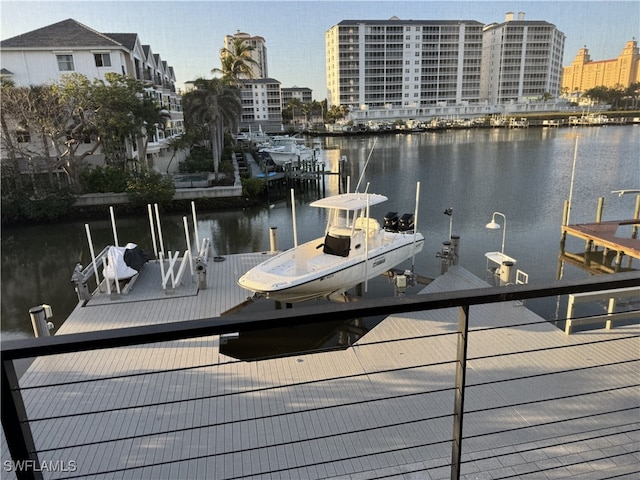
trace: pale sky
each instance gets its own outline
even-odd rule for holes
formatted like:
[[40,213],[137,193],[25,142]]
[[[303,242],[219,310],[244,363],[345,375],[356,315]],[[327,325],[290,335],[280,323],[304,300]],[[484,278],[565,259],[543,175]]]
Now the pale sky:
[[70,18],[102,33],[137,33],[143,44],[147,44],[175,69],[178,89],[187,81],[200,77],[212,78],[211,69],[220,67],[219,53],[225,35],[241,31],[264,38],[267,46],[269,76],[280,81],[283,87],[310,87],[314,92],[314,100],[326,99],[324,34],[329,28],[343,20],[385,20],[395,16],[407,20],[475,20],[486,24],[504,21],[506,12],[525,12],[525,19],[546,21],[555,25],[566,37],[563,65],[570,65],[580,48],[586,46],[593,60],[603,60],[617,57],[627,41],[640,37],[640,1],[610,1],[604,0],[570,1],[467,1],[455,0],[397,1],[313,0],[281,1],[212,0],[208,1],[177,0],[121,1],[0,1],[1,39],[5,39]]

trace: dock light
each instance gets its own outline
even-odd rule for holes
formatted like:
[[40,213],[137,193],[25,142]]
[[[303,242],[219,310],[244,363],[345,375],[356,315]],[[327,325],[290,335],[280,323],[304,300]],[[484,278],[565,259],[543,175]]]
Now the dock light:
[[504,249],[506,230],[506,216],[502,213],[498,212],[494,212],[492,216],[491,222],[487,223],[486,226],[487,229],[496,230],[500,229],[501,227],[496,221],[495,217],[498,215],[502,216],[504,225],[503,228],[503,234],[502,239],[501,254],[504,255]]

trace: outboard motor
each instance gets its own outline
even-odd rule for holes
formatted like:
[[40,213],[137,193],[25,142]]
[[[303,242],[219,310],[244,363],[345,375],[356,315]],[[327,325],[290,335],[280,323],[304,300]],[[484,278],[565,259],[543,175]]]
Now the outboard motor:
[[390,212],[385,215],[384,220],[384,230],[390,232],[398,232],[398,226],[399,218],[397,212]]
[[414,214],[407,213],[402,215],[399,220],[398,225],[398,231],[402,232],[411,231],[414,229]]

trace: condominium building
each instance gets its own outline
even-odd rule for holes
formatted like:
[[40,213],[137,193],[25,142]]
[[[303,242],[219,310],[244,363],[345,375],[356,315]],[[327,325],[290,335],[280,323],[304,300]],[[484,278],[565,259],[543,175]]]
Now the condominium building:
[[[2,53],[2,76],[11,80],[17,86],[27,86],[56,83],[64,74],[75,73],[83,74],[90,80],[98,79],[105,80],[105,74],[112,72],[133,77],[144,84],[146,95],[153,99],[170,117],[163,129],[153,128],[148,129],[149,141],[146,151],[146,159],[149,165],[159,171],[165,171],[172,155],[168,144],[171,137],[181,134],[184,130],[180,95],[176,93],[174,69],[160,55],[153,52],[151,46],[144,44],[136,33],[100,33],[72,19],[69,19],[1,41],[0,46]],[[127,145],[129,158],[137,158],[136,144]],[[103,159],[99,153],[94,156],[92,163],[100,163]],[[177,167],[178,161],[173,161],[173,167]]]
[[424,106],[440,104],[459,104],[463,102],[477,102],[479,97],[483,23],[475,21],[430,21],[402,20],[395,17],[388,20],[344,20],[326,31],[326,73],[328,105],[346,105],[356,108],[394,108],[406,106]]
[[545,21],[527,21],[523,12],[518,13],[517,20],[512,12],[508,12],[503,23],[487,25],[483,31],[482,73],[480,97],[492,104],[500,104],[512,102],[525,102],[541,98],[545,95],[556,98],[560,92],[565,35],[553,25]]
[[562,87],[563,91],[569,94],[576,92],[580,93],[598,86],[612,88],[617,87],[628,88],[631,84],[640,82],[640,54],[636,39],[627,42],[620,55],[614,59],[596,61],[592,60],[586,47],[579,50],[571,65],[563,68]]
[[260,36],[252,36],[243,32],[238,31],[233,35],[227,35],[224,39],[224,48],[233,52],[233,41],[237,38],[242,39],[244,43],[252,47],[251,53],[251,57],[255,62],[255,64],[250,64],[252,72],[252,78],[268,78],[267,53],[267,49],[265,39]]
[[307,87],[294,87],[281,88],[282,104],[282,108],[286,107],[290,100],[295,99],[300,100],[301,103],[306,104],[312,102],[312,90]]
[[261,128],[265,131],[279,131],[282,127],[282,116],[281,85],[279,81],[271,78],[262,78],[260,79],[253,79],[241,80],[241,100],[242,104],[241,125],[241,129],[251,128],[256,129]]
[[326,31],[326,76],[329,105],[348,105],[355,109],[385,108],[392,109],[414,107],[415,112],[434,106],[491,104],[540,98],[546,93],[557,96],[560,89],[564,35],[553,25],[543,21],[524,21],[524,14],[520,13],[517,20],[509,13],[503,23],[486,25],[473,20],[438,21],[428,20],[401,20],[395,17],[385,21],[375,20],[344,20]]

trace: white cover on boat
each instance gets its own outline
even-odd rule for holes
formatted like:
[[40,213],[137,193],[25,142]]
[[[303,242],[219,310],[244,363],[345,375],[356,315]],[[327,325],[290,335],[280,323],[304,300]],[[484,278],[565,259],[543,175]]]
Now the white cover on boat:
[[115,280],[116,276],[118,280],[128,279],[139,273],[137,271],[126,264],[124,260],[124,253],[126,249],[135,248],[137,244],[130,243],[123,247],[117,247],[113,246],[109,247],[107,262],[107,266],[103,270],[103,276],[108,279]]

